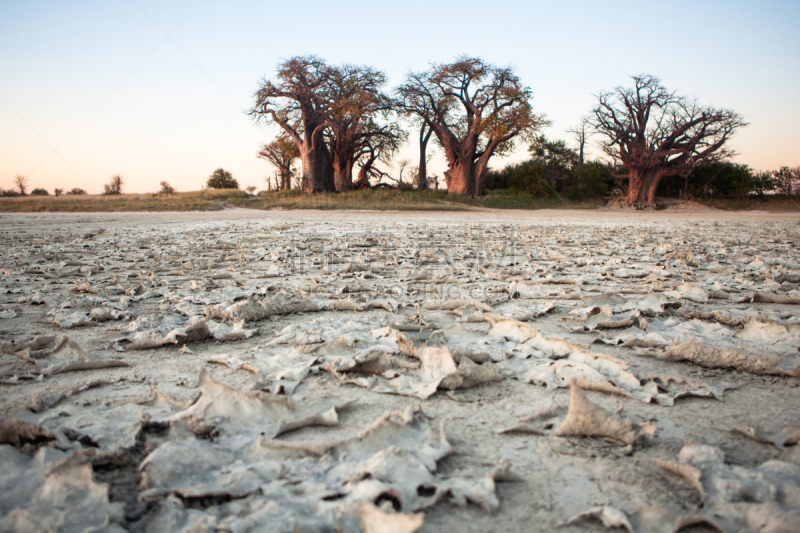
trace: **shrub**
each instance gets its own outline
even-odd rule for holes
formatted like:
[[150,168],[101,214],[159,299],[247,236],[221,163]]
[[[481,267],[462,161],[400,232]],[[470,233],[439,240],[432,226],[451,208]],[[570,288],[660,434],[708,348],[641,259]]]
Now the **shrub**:
[[104,195],[118,195],[122,193],[122,189],[123,181],[122,176],[118,174],[113,176],[108,184],[104,185]]
[[175,188],[172,186],[166,181],[162,181],[160,184],[161,189],[160,187],[159,194],[171,195],[176,193]]
[[[700,195],[712,197],[740,198],[749,194],[755,188],[757,184],[750,169],[746,165],[738,164],[729,161],[706,162],[692,169],[688,177],[688,182],[690,195]],[[684,181],[681,177],[680,182]]]
[[72,189],[65,194],[70,195],[85,195],[88,193],[84,189],[78,188],[77,187]]
[[256,186],[251,185],[247,187],[246,187],[245,191],[246,190],[248,194],[252,194],[255,192],[256,188]]
[[238,181],[234,178],[230,172],[221,168],[217,168],[207,180],[206,186],[213,189],[238,189],[239,187]]
[[54,195],[57,196],[61,196],[63,193],[64,195],[64,189],[60,188],[55,188],[54,191]]
[[14,182],[19,190],[20,195],[26,195],[28,185],[29,177],[19,174],[17,174],[14,179]]
[[42,188],[36,188],[32,190],[30,194],[32,195],[45,196],[49,195],[49,193],[46,189]]
[[581,165],[576,165],[572,171],[573,180],[573,185],[566,190],[566,196],[571,200],[578,200],[584,198],[588,198],[606,196],[615,187],[614,178],[609,170],[608,166],[600,162],[591,161]]
[[0,189],[0,196],[5,197],[14,197],[22,195],[18,191],[11,189],[6,190],[2,189]]

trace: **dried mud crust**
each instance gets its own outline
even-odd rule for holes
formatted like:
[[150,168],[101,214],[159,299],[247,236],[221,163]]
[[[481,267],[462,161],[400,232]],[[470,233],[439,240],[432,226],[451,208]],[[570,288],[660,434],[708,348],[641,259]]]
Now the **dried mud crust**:
[[790,217],[731,216],[716,221],[709,213],[569,214],[437,214],[409,215],[351,213],[346,220],[320,213],[255,213],[232,210],[209,214],[3,216],[0,243],[4,259],[0,295],[0,529],[18,531],[87,529],[102,531],[276,530],[343,531],[546,530],[591,531],[603,524],[633,531],[792,531],[800,528],[799,424],[800,226]]

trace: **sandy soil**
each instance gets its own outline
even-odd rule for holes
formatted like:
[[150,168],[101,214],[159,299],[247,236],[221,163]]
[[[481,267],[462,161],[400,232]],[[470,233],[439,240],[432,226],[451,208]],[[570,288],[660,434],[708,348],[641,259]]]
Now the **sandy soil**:
[[[800,428],[800,319],[800,215],[704,211],[482,211],[429,213],[225,210],[218,212],[0,215],[3,278],[0,293],[0,452],[0,529],[34,531],[50,525],[56,530],[202,531],[315,530],[413,531],[419,522],[398,522],[397,514],[424,513],[423,531],[599,531],[601,519],[636,531],[668,533],[695,516],[694,531],[800,531],[800,461],[792,439]],[[316,403],[325,397],[337,404],[335,421],[299,422],[296,431],[270,430],[300,415],[271,412],[275,395],[318,415]],[[418,406],[414,419],[355,440],[370,453],[349,442],[384,414]],[[300,456],[273,450],[274,442],[334,445],[324,453]],[[579,383],[593,411],[579,411],[570,379]],[[441,453],[431,451],[441,421],[448,444]],[[197,388],[201,371],[228,388]],[[494,468],[509,462],[516,481]],[[470,361],[484,373],[469,383]],[[400,468],[424,463],[423,473]],[[682,476],[664,465],[685,465]],[[593,508],[592,516],[564,523]]]

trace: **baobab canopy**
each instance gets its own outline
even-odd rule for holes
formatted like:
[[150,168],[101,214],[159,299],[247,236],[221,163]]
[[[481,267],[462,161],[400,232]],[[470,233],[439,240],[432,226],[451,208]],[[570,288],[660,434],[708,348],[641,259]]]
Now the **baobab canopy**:
[[700,162],[716,161],[729,157],[733,153],[724,145],[738,128],[746,125],[741,116],[731,110],[717,109],[699,104],[695,99],[679,96],[669,91],[653,76],[633,76],[634,88],[619,87],[598,95],[598,102],[588,123],[602,138],[601,144],[606,154],[628,172],[614,176],[619,180],[627,182],[627,194],[625,198],[629,205],[654,204],[657,184],[666,176],[684,175]]
[[434,65],[426,72],[408,74],[406,82],[397,89],[403,110],[419,117],[434,133],[445,154],[449,168],[446,177],[448,191],[461,194],[478,195],[482,192],[482,178],[491,155],[510,150],[516,137],[529,136],[548,123],[543,116],[534,114],[530,105],[531,90],[523,85],[510,67],[497,67],[477,58],[461,56],[454,63]]

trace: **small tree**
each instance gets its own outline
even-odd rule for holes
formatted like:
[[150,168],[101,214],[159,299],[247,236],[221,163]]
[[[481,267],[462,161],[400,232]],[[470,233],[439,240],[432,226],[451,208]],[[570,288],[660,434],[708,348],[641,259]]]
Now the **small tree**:
[[30,194],[32,195],[43,196],[49,195],[49,193],[46,189],[42,188],[36,188],[32,190]]
[[217,168],[208,179],[206,185],[208,188],[217,189],[238,189],[239,187],[238,181],[234,178],[230,172],[222,168]]
[[585,148],[587,139],[591,132],[587,130],[589,126],[588,117],[582,118],[577,126],[567,129],[567,131],[573,134],[579,148],[578,155],[578,165],[584,165]]
[[28,183],[28,177],[20,174],[17,174],[14,179],[14,183],[18,189],[21,195],[25,195],[27,191]]
[[[291,188],[292,179],[296,173],[294,166],[295,161],[300,157],[300,153],[295,142],[287,135],[283,134],[270,143],[263,145],[257,156],[268,161],[277,168],[277,176],[279,183],[279,189],[285,190]],[[271,187],[271,180],[268,176],[267,180]]]
[[70,195],[85,195],[88,193],[84,189],[78,188],[77,187],[72,189],[65,194]]
[[252,185],[250,185],[245,188],[245,189],[248,194],[252,194],[255,192],[256,188],[256,186]]
[[766,192],[771,192],[775,190],[776,186],[773,172],[769,171],[761,171],[753,173],[753,190],[759,197],[763,197]]
[[172,186],[166,181],[162,181],[161,183],[160,181],[160,187],[159,194],[167,195],[171,195],[176,193],[175,188]]
[[55,190],[54,188],[54,195],[56,196],[60,196],[64,193],[64,189],[60,188],[56,188]]
[[544,176],[549,182],[554,184],[558,192],[563,193],[565,190],[571,177],[572,170],[578,164],[579,156],[571,149],[566,144],[564,140],[549,140],[543,134],[534,139],[529,149],[532,157],[532,161],[541,165],[544,171]]
[[776,190],[782,194],[793,195],[800,193],[800,167],[791,168],[787,166],[783,166],[778,170],[773,172],[774,184]]
[[111,181],[107,184],[104,185],[104,195],[118,195],[122,193],[123,180],[122,176],[118,174],[111,177]]

